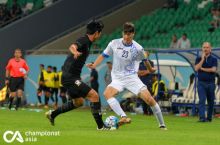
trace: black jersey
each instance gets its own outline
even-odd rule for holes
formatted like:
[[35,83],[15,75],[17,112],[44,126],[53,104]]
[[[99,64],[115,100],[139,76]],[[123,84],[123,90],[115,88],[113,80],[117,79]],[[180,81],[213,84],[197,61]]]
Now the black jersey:
[[89,54],[90,48],[92,43],[89,39],[87,35],[86,35],[82,37],[78,38],[74,44],[78,46],[77,52],[78,51],[82,53],[76,60],[73,56],[73,54],[68,55],[64,63],[63,68],[62,82],[65,81],[71,81],[71,79],[80,78],[80,75],[83,67]]

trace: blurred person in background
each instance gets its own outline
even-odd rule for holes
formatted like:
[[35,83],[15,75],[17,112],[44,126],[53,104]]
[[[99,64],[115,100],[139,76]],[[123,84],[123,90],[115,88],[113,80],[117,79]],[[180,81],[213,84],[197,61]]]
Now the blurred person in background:
[[6,20],[6,19],[3,8],[0,6],[0,25],[4,24]]
[[58,72],[58,76],[59,80],[58,78],[59,82],[59,96],[61,99],[63,104],[65,104],[67,101],[67,93],[66,95],[67,91],[65,87],[64,88],[61,82],[62,75],[62,71],[60,71]]
[[[152,92],[153,96],[157,101],[160,100],[166,100],[167,98],[167,88],[165,83],[161,78],[161,74],[154,74],[152,80],[153,78]],[[159,86],[158,84],[159,81]]]
[[210,32],[212,32],[219,27],[220,21],[220,14],[219,9],[212,9],[211,14],[212,12],[212,21],[210,21],[210,23],[211,27],[207,30]]
[[172,37],[171,43],[170,44],[170,48],[173,49],[178,49],[178,40],[176,35],[174,34]]
[[93,88],[98,94],[99,90],[98,92],[99,87],[98,78],[98,73],[96,69],[91,69],[90,78],[90,80],[89,80],[91,88]]
[[54,66],[53,68],[54,78],[54,86],[52,95],[56,96],[55,97],[55,107],[57,107],[58,103],[58,97],[59,83],[59,76],[57,71],[57,67]]
[[13,2],[12,6],[10,10],[10,13],[11,19],[14,19],[22,14],[22,12],[21,8],[17,2],[17,0],[13,0]]
[[107,66],[107,70],[106,70],[104,78],[106,87],[110,84],[112,80],[111,76],[112,66],[112,62],[108,61],[107,63],[106,61]]
[[23,59],[22,58],[22,53],[21,49],[17,48],[14,52],[14,58],[11,58],[8,63],[6,67],[6,73],[5,78],[6,76],[5,83],[8,87],[9,85],[10,92],[9,105],[9,109],[11,109],[13,102],[14,98],[17,98],[16,103],[16,108],[15,106],[16,111],[18,109],[21,102],[21,99],[23,95],[24,88],[24,84],[26,77],[27,79],[27,73],[28,75],[29,68],[25,60]]
[[176,11],[178,8],[178,1],[176,0],[167,0],[167,3],[162,7],[170,9],[168,8],[174,8]]
[[41,98],[43,94],[44,90],[44,80],[43,76],[44,78],[43,74],[45,70],[44,68],[44,64],[40,64],[40,72],[38,78],[38,86],[39,86],[37,90],[38,105],[39,106],[43,105],[42,104],[42,99]]
[[48,104],[50,97],[51,99],[54,104],[54,99],[52,95],[55,82],[54,84],[54,74],[52,70],[52,66],[49,65],[47,68],[47,70],[43,72],[44,83],[45,87],[44,86],[45,94],[45,106],[43,107],[48,108],[49,108]]
[[181,49],[190,49],[191,47],[191,43],[189,39],[187,38],[187,34],[185,33],[184,32],[182,36],[178,41],[178,48]]
[[[211,44],[208,42],[204,42],[202,46],[202,52],[201,56],[197,57],[195,63],[195,70],[197,71],[198,75],[198,85],[199,105],[199,122],[211,122],[212,120],[213,112],[214,108],[215,92],[215,79],[218,65],[217,60],[211,53],[212,47],[211,49]],[[206,116],[205,111],[206,113],[206,99],[207,101],[208,105],[207,118]]]

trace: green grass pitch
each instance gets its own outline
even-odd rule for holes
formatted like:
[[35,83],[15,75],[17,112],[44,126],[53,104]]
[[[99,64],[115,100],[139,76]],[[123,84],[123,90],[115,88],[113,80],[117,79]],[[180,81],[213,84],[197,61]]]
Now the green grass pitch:
[[[45,110],[40,112],[31,111],[27,110],[10,111],[6,109],[4,110],[0,109],[0,145],[9,144],[3,141],[3,135],[6,130],[19,131],[24,139],[25,137],[25,132],[30,131],[60,131],[60,136],[52,136],[48,137],[44,136],[40,137],[38,136],[36,142],[27,142],[21,143],[15,140],[12,144],[24,145],[28,144],[37,145],[220,145],[220,119],[216,118],[210,123],[197,123],[197,117],[178,117],[171,115],[167,115],[164,117],[168,128],[167,132],[159,129],[154,116],[132,115],[128,114],[132,119],[132,123],[128,125],[123,126],[115,131],[97,131],[95,123],[89,110],[75,110],[64,114],[59,116],[58,117],[55,122],[56,123],[54,127],[49,124],[48,120],[44,117]],[[105,118],[110,115],[114,115],[113,111],[108,113],[102,117]]]

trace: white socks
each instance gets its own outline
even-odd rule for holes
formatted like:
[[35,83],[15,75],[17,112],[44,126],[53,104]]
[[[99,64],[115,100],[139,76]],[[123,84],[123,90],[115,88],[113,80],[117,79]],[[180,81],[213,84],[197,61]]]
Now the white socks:
[[[112,110],[119,116],[122,117],[126,117],[126,115],[124,111],[122,109],[118,101],[114,97],[107,100],[107,101]],[[165,125],[162,113],[160,108],[158,104],[157,105],[157,102],[155,106],[151,106],[151,108],[160,126],[165,126]]]
[[107,100],[107,101],[109,105],[114,112],[121,117],[125,117],[126,115],[124,111],[122,109],[118,101],[116,101],[118,100],[113,97]]
[[157,102],[155,106],[151,106],[151,108],[154,114],[157,119],[158,122],[160,126],[165,126],[165,125],[162,113],[160,108],[158,104],[157,105]]

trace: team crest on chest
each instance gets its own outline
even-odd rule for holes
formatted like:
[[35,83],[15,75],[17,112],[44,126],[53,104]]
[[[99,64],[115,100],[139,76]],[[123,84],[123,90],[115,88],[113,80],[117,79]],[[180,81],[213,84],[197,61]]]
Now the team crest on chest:
[[81,81],[80,80],[76,80],[75,83],[78,87],[79,86],[81,85]]

